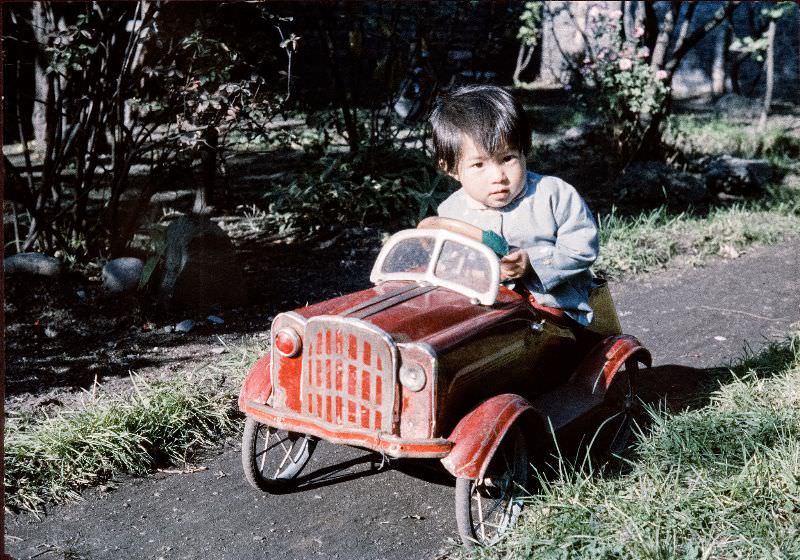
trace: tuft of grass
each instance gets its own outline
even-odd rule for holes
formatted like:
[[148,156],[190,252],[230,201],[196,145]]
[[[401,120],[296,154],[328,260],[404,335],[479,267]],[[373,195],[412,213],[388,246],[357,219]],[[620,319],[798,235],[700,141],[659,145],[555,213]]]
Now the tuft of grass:
[[601,254],[595,265],[595,271],[612,278],[628,273],[641,273],[663,268],[676,257],[685,257],[693,264],[700,264],[710,256],[718,255],[732,258],[755,243],[772,243],[800,231],[800,202],[788,198],[783,200],[775,198],[765,202],[750,202],[712,210],[707,216],[695,216],[685,213],[671,214],[663,207],[632,218],[624,218],[613,213],[599,217]]
[[6,424],[5,443],[5,487],[6,503],[9,507],[40,513],[48,503],[76,499],[80,489],[103,482],[118,473],[142,475],[160,466],[187,464],[198,452],[208,448],[237,428],[235,401],[242,379],[252,363],[264,352],[263,343],[251,342],[240,347],[230,346],[217,364],[209,365],[202,371],[183,372],[180,380],[151,382],[133,378],[134,391],[124,397],[97,396],[85,402],[82,409],[62,412],[53,417],[20,419]]
[[800,137],[791,133],[787,128],[778,126],[772,127],[763,132],[758,132],[752,122],[736,122],[725,119],[688,115],[679,115],[671,118],[665,132],[665,143],[674,146],[689,158],[723,154],[730,154],[737,157],[752,158],[762,157],[779,160],[789,158],[797,158],[800,153]]
[[477,551],[473,556],[483,558],[669,559],[676,558],[800,558],[800,378],[800,334],[794,334],[731,369],[726,383],[719,387],[706,407],[672,416],[651,409],[653,423],[649,431],[640,435],[635,457],[627,460],[627,473],[603,477],[587,468],[562,467],[563,475],[557,480],[541,478],[541,490],[530,498],[521,521],[510,536],[494,548]]

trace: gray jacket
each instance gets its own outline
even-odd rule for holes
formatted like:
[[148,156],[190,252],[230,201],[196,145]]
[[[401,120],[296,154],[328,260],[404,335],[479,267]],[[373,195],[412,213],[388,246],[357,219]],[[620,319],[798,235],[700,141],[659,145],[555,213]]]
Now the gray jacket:
[[599,251],[598,233],[595,221],[585,202],[573,187],[559,178],[528,172],[525,186],[519,196],[507,206],[498,209],[486,207],[468,196],[460,188],[437,207],[439,216],[462,220],[485,230],[491,230],[503,237],[511,245],[527,251],[535,275],[523,279],[526,286],[540,304],[563,309],[567,315],[583,325],[588,325],[592,318],[592,308],[587,304],[592,275],[589,269],[596,259]]

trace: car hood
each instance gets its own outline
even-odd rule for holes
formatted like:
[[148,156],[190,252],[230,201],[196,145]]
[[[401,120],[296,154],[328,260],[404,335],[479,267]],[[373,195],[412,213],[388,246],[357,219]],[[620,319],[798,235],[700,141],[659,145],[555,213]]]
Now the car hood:
[[443,350],[477,333],[491,325],[525,314],[526,304],[522,296],[502,286],[492,307],[471,303],[466,296],[441,287],[431,287],[425,292],[412,282],[385,282],[374,287],[295,310],[299,314],[306,318],[322,315],[335,315],[355,317],[368,322],[388,333],[396,342],[414,342],[430,344],[435,350]]

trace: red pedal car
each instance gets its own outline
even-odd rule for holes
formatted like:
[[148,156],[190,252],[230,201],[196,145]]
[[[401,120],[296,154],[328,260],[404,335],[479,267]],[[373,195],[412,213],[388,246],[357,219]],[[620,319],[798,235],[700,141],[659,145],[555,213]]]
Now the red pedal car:
[[520,512],[533,462],[547,459],[556,440],[561,450],[579,443],[604,456],[621,449],[630,433],[631,416],[636,400],[635,379],[640,366],[650,367],[650,354],[634,337],[622,334],[606,283],[598,280],[589,299],[595,313],[590,327],[581,327],[556,309],[540,306],[530,295],[499,284],[499,260],[493,250],[474,239],[446,229],[413,229],[395,233],[382,248],[370,276],[375,287],[277,315],[272,323],[272,350],[252,367],[241,389],[238,406],[247,415],[241,457],[246,479],[259,490],[285,492],[309,460],[319,439],[373,450],[387,457],[438,460],[456,479],[455,502],[458,529],[464,544],[493,544],[512,526]]

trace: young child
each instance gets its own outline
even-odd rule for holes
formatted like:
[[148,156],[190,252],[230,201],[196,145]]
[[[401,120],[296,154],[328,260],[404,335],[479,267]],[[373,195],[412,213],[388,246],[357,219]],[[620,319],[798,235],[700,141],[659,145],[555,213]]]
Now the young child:
[[583,325],[591,323],[592,312],[588,299],[592,276],[589,269],[598,256],[599,245],[596,224],[586,204],[574,188],[560,179],[526,171],[526,158],[531,148],[531,130],[521,105],[506,91],[497,86],[465,86],[439,99],[430,117],[435,155],[441,169],[460,183],[462,187],[439,205],[438,214],[443,217],[458,219],[501,236],[513,250],[501,259],[501,281],[522,281],[540,305],[562,308],[566,315]]

